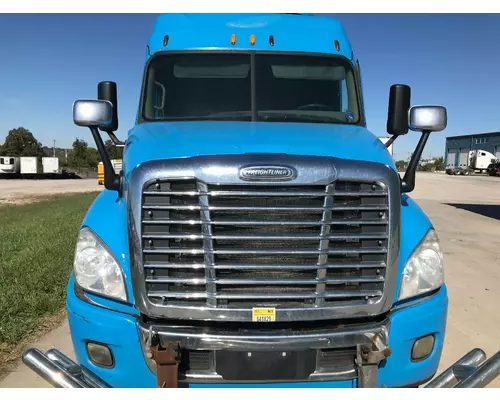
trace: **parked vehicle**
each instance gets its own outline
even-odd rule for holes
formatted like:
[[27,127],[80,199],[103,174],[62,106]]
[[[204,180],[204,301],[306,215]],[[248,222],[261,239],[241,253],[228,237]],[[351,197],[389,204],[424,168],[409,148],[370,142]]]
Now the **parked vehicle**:
[[14,157],[4,156],[0,158],[0,179],[75,179],[79,177],[74,174],[70,174],[66,173],[65,168],[61,169],[59,165],[59,159],[56,157],[48,157],[30,156]]
[[19,173],[20,167],[20,162],[19,157],[4,156],[0,156],[0,174],[15,174]]
[[[97,172],[98,170],[98,184],[100,185],[104,185],[104,166],[102,160],[98,165]],[[114,171],[115,174],[120,174],[122,167],[122,160],[118,159],[112,159],[111,161]]]
[[39,161],[37,157],[20,157],[20,173],[23,174],[38,174],[40,169],[39,168]]
[[59,168],[59,159],[56,157],[43,157],[42,159],[43,173],[51,174],[55,173],[59,173],[60,169]]
[[496,162],[490,164],[487,168],[487,174],[490,176],[500,176],[500,161],[496,161]]
[[[470,150],[468,153],[468,158],[462,156],[467,152],[461,152],[459,160],[460,164],[455,166],[454,162],[450,163],[446,166],[446,173],[450,175],[468,175],[476,173],[482,174],[487,173],[489,165],[496,160],[495,155],[490,152],[479,149],[474,150]],[[450,157],[455,157],[455,153],[450,153]]]
[[[447,128],[447,110],[440,106],[410,106],[410,87],[398,84],[390,88],[387,130],[392,140],[413,130],[422,134],[402,179],[386,146],[366,126],[359,63],[341,24],[332,18],[301,15],[168,14],[158,17],[147,46],[145,72],[136,121],[125,142],[122,171],[116,174],[103,141],[104,132],[112,138],[118,127],[116,83],[108,81],[98,83],[98,100],[77,100],[72,108],[75,125],[89,127],[103,161],[105,187],[89,209],[78,235],[73,268],[67,287],[67,310],[76,363],[55,349],[45,353],[33,348],[24,353],[24,362],[45,379],[58,387],[195,387],[227,386],[388,387],[417,386],[430,380],[437,371],[443,347],[447,319],[448,299],[439,240],[430,219],[408,195],[415,187],[416,168],[430,134]],[[497,375],[500,353],[488,361],[481,349],[470,353],[430,384],[440,386],[456,384],[482,386]]]

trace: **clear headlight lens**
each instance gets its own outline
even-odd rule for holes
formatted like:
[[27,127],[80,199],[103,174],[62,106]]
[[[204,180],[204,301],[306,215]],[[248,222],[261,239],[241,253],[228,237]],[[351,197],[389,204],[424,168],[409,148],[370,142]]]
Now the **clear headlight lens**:
[[405,266],[403,273],[399,297],[400,300],[412,297],[437,289],[444,283],[443,256],[441,251],[438,237],[434,229],[430,229],[422,241],[409,258]]
[[127,299],[122,270],[117,261],[102,242],[90,229],[86,227],[80,230],[77,241],[74,262],[74,274],[76,282],[84,289],[93,292],[106,296],[123,300]]

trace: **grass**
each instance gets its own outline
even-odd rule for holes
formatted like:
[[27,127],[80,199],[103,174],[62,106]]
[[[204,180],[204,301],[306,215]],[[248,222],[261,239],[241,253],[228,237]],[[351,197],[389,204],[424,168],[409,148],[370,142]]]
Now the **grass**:
[[0,366],[11,359],[13,351],[41,330],[63,319],[67,280],[71,271],[78,230],[87,210],[97,195],[96,192],[80,194],[63,195],[29,204],[0,206]]

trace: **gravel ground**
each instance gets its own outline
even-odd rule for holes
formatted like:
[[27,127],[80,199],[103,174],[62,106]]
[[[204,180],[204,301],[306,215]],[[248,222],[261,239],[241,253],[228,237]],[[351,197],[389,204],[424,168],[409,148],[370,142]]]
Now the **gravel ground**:
[[54,180],[6,180],[0,179],[0,204],[17,204],[29,202],[41,198],[45,198],[53,195],[65,193],[71,193],[88,192],[102,190],[103,186],[98,185],[97,179]]

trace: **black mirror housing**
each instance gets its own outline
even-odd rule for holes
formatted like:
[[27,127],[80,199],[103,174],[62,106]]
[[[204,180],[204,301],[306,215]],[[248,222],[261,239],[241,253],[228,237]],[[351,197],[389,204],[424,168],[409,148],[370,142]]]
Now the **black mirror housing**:
[[390,92],[388,109],[387,132],[391,135],[395,135],[397,136],[407,134],[409,129],[409,118],[408,114],[411,102],[411,88],[407,85],[399,84],[391,85]]
[[109,81],[103,81],[98,84],[98,100],[106,100],[110,102],[113,106],[113,113],[111,123],[107,128],[106,126],[106,131],[115,132],[118,128],[118,115],[117,92],[117,86],[115,82]]

